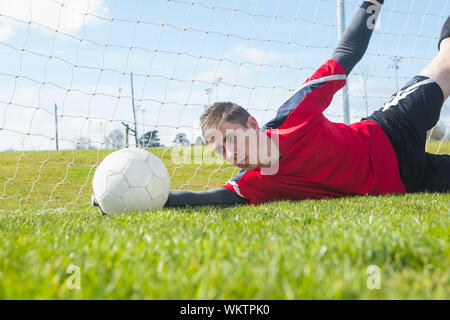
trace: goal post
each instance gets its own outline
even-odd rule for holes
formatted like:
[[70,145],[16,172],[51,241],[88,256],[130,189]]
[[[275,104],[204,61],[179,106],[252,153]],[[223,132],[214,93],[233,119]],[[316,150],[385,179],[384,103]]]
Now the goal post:
[[[207,106],[217,101],[232,101],[244,107],[262,124],[272,118],[281,104],[324,62],[330,58],[345,24],[344,16],[351,17],[360,4],[361,0],[301,0],[295,1],[267,0],[154,0],[150,1],[86,0],[16,0],[0,2],[0,49],[3,57],[0,66],[0,212],[15,213],[26,210],[41,211],[69,211],[90,208],[90,185],[95,168],[106,155],[126,145],[149,148],[166,162],[174,189],[204,190],[221,185],[237,174],[237,170],[216,159],[204,146],[199,125],[200,116]],[[428,1],[386,1],[366,55],[349,77],[347,89],[338,93],[325,114],[331,121],[353,123],[381,107],[395,91],[396,86],[406,82],[419,72],[436,55],[439,32],[449,12],[449,0]],[[429,151],[435,153],[449,153],[450,110],[447,103],[443,108],[439,125],[429,133]],[[209,161],[193,161],[198,150]]]

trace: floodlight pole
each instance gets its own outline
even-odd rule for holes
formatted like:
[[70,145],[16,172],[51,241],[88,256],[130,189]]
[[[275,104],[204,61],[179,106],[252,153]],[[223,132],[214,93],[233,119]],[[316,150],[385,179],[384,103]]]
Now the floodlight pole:
[[210,106],[211,94],[213,90],[211,86],[210,88],[204,89],[205,92],[208,96],[208,107]]
[[123,124],[125,128],[125,148],[128,148],[129,146],[129,125],[126,123],[122,122],[122,126]]
[[393,63],[388,66],[389,69],[394,69],[395,71],[396,89],[397,92],[398,90],[398,75],[399,63],[402,59],[402,57],[394,56],[392,57],[391,58],[392,62]]
[[142,134],[146,133],[145,132],[145,116],[146,110],[142,107],[141,111],[142,115],[142,123],[143,121],[142,126],[143,129]]
[[59,150],[58,139],[58,126],[57,111],[58,107],[57,109],[57,105],[55,102],[54,106],[55,112],[55,136],[56,146],[56,150]]
[[134,96],[133,79],[133,74],[131,71],[131,86],[132,100],[132,104],[134,120],[134,124],[135,138],[135,142],[137,148],[138,146],[138,142],[137,127],[136,114]]
[[[345,31],[345,1],[343,0],[337,0],[337,8],[338,22],[337,20],[338,26],[338,32],[339,40],[341,39]],[[349,109],[348,88],[348,80],[347,78],[347,82],[343,89],[343,120],[345,124],[350,124],[350,113]]]
[[218,101],[218,87],[220,83],[223,79],[224,78],[221,77],[217,78],[215,82],[216,92],[216,101]]

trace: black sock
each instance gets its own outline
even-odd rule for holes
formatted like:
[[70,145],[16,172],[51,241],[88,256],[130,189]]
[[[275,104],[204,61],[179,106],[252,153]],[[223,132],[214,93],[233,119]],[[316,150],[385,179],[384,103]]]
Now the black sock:
[[442,29],[438,45],[438,49],[440,49],[440,45],[441,41],[448,37],[450,37],[450,17],[448,17]]

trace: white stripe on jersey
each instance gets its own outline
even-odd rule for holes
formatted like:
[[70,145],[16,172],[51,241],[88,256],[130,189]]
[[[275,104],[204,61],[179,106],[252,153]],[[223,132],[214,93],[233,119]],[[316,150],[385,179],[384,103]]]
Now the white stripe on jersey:
[[410,94],[417,90],[420,86],[432,83],[436,82],[435,81],[431,79],[425,79],[403,90],[400,90],[394,95],[391,98],[384,106],[382,110],[383,112],[387,110],[391,107],[397,105],[400,101],[404,99]]
[[300,87],[296,90],[294,92],[290,97],[285,100],[285,102],[292,98],[297,92],[308,86],[319,83],[324,82],[339,80],[346,80],[346,75],[339,74],[337,75],[326,76],[321,78],[315,79],[305,83]]

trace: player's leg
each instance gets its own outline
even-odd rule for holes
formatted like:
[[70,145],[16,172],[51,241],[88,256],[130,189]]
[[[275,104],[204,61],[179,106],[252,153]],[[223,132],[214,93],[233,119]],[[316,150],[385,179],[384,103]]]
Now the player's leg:
[[[442,106],[444,102],[450,94],[450,17],[448,17],[442,29],[438,47],[439,51],[433,60],[415,77],[393,96],[383,109],[386,110],[392,107],[400,109],[406,107],[403,111],[405,117],[415,130],[418,136],[424,138],[428,130],[434,127],[439,120]],[[398,103],[404,99],[411,99],[410,103]],[[425,147],[425,140],[423,144],[423,150]]]
[[450,16],[444,25],[442,30],[441,35],[439,42],[439,52],[429,65],[428,63],[426,67],[419,75],[425,76],[432,79],[438,83],[442,90],[444,95],[444,101],[448,98],[450,94]]
[[[434,80],[439,85],[443,92],[444,97],[444,101],[449,97],[450,93],[450,16],[444,25],[439,42],[439,53],[433,60],[420,74],[421,75]],[[442,192],[450,192],[450,155],[440,155],[425,153],[425,172],[423,186],[423,191]],[[429,129],[435,125],[439,119],[439,117],[432,119]]]
[[437,83],[433,80],[424,76],[416,76],[403,87],[386,103],[384,107],[376,111],[366,119],[374,121],[383,129],[390,141],[396,154],[399,167],[399,172],[407,192],[414,192],[423,191],[423,182],[425,178],[426,159],[425,157],[426,135],[427,130],[437,122],[440,116],[440,112],[444,101],[442,90]]
[[[416,143],[411,144],[412,148],[417,146],[425,153],[426,137],[427,131],[433,128],[439,120],[442,107],[444,102],[450,94],[450,17],[448,17],[442,29],[438,47],[439,51],[435,58],[426,66],[424,70],[417,75],[395,94],[391,98],[381,111],[386,113],[397,119],[400,123],[406,134],[412,138]],[[404,117],[404,122],[401,118],[399,117]]]
[[[384,106],[383,111],[393,107],[396,109],[401,109],[405,107],[403,111],[404,116],[408,122],[415,130],[418,136],[425,139],[426,135],[427,131],[434,127],[439,120],[442,107],[444,102],[450,94],[450,16],[443,26],[439,43],[439,51],[435,58],[421,72],[403,87],[400,91],[393,95],[390,101]],[[411,101],[408,103],[398,103],[403,99]],[[423,151],[425,148],[425,140],[423,142]]]
[[436,192],[450,192],[450,155],[441,155],[425,153],[425,157],[426,161],[426,165],[425,176],[423,184],[423,191]]
[[398,161],[400,174],[403,182],[408,192],[423,191],[427,165],[427,158],[425,153],[426,139],[426,134],[428,130],[435,126],[440,116],[442,105],[450,90],[450,64],[448,63],[449,53],[450,19],[446,20],[441,36],[439,53],[430,65],[419,75],[415,77],[390,98],[384,107],[376,111],[369,117],[362,120],[372,120],[379,124],[388,137],[395,151]]

